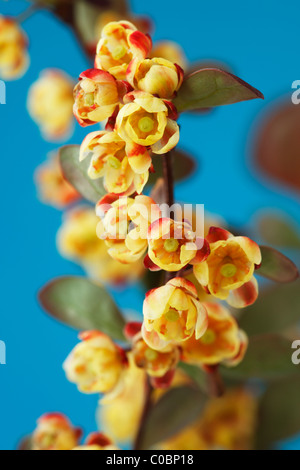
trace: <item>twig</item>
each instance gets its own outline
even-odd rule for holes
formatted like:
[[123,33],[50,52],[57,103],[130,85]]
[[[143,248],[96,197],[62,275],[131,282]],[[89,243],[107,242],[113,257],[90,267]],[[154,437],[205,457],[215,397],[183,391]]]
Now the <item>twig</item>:
[[14,19],[17,23],[21,24],[28,19],[35,13],[42,8],[42,5],[39,3],[36,3],[32,4],[23,12],[14,18]]
[[223,380],[220,374],[219,367],[220,366],[213,366],[215,367],[210,367],[206,369],[207,374],[208,384],[208,390],[211,396],[214,397],[219,397],[223,396],[225,392],[225,388]]
[[143,437],[147,418],[149,414],[152,407],[152,394],[153,388],[150,382],[149,376],[148,378],[147,376],[146,385],[146,389],[145,393],[146,393],[144,408],[143,413],[141,417],[140,424],[135,441],[133,450],[142,450],[141,447]]

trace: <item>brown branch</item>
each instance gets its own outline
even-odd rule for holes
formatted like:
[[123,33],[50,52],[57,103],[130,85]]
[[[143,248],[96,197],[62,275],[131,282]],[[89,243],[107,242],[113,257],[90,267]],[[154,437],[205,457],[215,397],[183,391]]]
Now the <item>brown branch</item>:
[[143,436],[147,419],[152,407],[152,396],[153,388],[150,382],[150,380],[148,376],[147,377],[147,378],[145,386],[146,387],[145,394],[146,394],[143,412],[141,418],[139,428],[136,437],[134,445],[133,450],[141,450]]
[[224,383],[219,370],[219,366],[214,366],[207,368],[206,373],[207,371],[208,389],[209,392],[212,397],[219,397],[223,396],[225,392],[225,388]]

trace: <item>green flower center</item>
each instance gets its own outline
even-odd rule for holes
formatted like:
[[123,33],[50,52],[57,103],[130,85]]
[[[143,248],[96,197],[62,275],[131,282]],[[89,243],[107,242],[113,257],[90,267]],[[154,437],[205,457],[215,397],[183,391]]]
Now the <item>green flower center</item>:
[[148,348],[145,352],[145,357],[148,361],[152,362],[156,360],[158,357],[158,352],[157,352],[152,349]]
[[112,55],[113,59],[115,60],[119,60],[123,57],[124,57],[127,52],[127,51],[125,47],[126,46],[120,45],[113,50]]
[[112,168],[115,169],[119,169],[121,167],[121,163],[119,159],[113,156],[109,156],[107,160],[108,165]]
[[237,273],[237,269],[235,265],[231,263],[226,263],[228,264],[224,264],[221,268],[221,275],[227,278],[229,278],[233,277]]
[[89,107],[94,105],[94,93],[89,93],[85,95],[84,101],[86,106],[90,106]]
[[214,343],[216,339],[216,335],[214,331],[210,329],[209,328],[206,332],[200,339],[201,342],[206,345],[209,345]]
[[141,118],[138,123],[138,126],[141,132],[148,133],[152,131],[154,127],[154,120],[149,117],[145,116],[146,117]]
[[169,253],[171,253],[176,252],[179,246],[179,244],[178,240],[171,238],[172,239],[167,239],[164,243],[164,249]]
[[170,322],[174,322],[178,321],[179,317],[179,312],[175,310],[171,309],[169,311],[164,314],[165,319]]

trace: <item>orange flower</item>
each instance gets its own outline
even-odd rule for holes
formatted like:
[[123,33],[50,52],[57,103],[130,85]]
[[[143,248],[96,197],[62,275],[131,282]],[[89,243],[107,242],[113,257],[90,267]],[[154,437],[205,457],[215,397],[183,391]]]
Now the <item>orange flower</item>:
[[124,142],[115,132],[97,131],[88,135],[82,143],[80,154],[80,161],[84,160],[91,152],[92,156],[91,163],[88,172],[89,178],[94,179],[104,177],[104,185],[108,192],[125,195],[129,195],[135,192],[141,193],[149,177],[149,169],[151,165],[151,158],[146,148],[141,146],[135,146],[135,153],[132,153],[132,147]]
[[35,173],[35,179],[41,201],[57,208],[61,209],[79,200],[81,196],[73,186],[67,182],[63,175],[59,160],[59,156],[57,152],[50,152],[48,160],[38,167]]
[[261,263],[261,254],[259,246],[247,237],[235,237],[230,233],[225,230],[211,227],[207,240],[210,244],[211,253],[205,262],[198,264],[194,266],[194,274],[200,284],[211,294],[220,299],[225,300],[234,307],[238,308],[242,308],[255,302],[258,295],[258,285],[256,280],[253,276],[255,270]]
[[76,447],[72,450],[79,451],[96,451],[103,450],[107,451],[112,450],[119,450],[118,448],[114,446],[111,440],[103,434],[98,432],[94,432],[96,433],[93,433],[88,436],[84,445]]
[[221,363],[230,366],[234,366],[241,362],[245,354],[247,348],[248,342],[247,336],[243,331],[239,329],[237,322],[227,309],[219,304],[207,302],[203,304],[206,309],[208,316],[208,324],[206,332],[201,338],[197,339],[193,336],[182,344],[182,358],[185,362],[198,365],[215,365]]
[[50,413],[42,416],[37,423],[37,427],[32,435],[32,450],[48,451],[51,450],[71,450],[78,445],[80,439],[82,434],[81,430],[78,428],[74,428],[68,419],[63,414],[57,413]]
[[28,110],[33,120],[37,123],[40,128],[42,133],[46,140],[55,141],[66,140],[70,135],[73,129],[73,101],[73,89],[74,85],[73,80],[60,70],[48,69],[42,72],[38,80],[30,87],[28,98]]
[[104,240],[108,248],[108,252],[111,257],[122,263],[132,263],[137,261],[145,254],[147,247],[147,232],[149,225],[153,219],[159,217],[159,209],[151,198],[142,195],[135,198],[123,197],[118,198],[117,195],[112,194],[106,196],[99,201],[96,211],[101,220],[98,224],[97,229],[97,234],[99,238]]
[[142,146],[151,147],[152,152],[156,154],[163,154],[169,151],[176,146],[179,140],[179,127],[175,120],[170,119],[176,117],[174,110],[170,104],[148,93],[141,91],[133,91],[124,96],[124,105],[117,116],[115,130],[123,140],[134,148],[137,146]]
[[152,348],[156,350],[163,350],[169,345],[183,342],[189,338],[195,333],[197,339],[201,338],[205,332],[207,327],[207,313],[205,307],[200,303],[195,286],[190,282],[182,278],[174,278],[165,285],[156,289],[151,290],[146,296],[143,309],[144,316],[143,331],[143,337],[146,343]]
[[125,93],[130,90],[123,85],[120,89],[121,84],[110,74],[102,70],[94,69],[89,69],[82,73],[81,73],[79,82],[74,89],[74,97],[75,101],[73,110],[76,118],[80,125],[84,127],[106,120],[111,116],[119,105],[122,97],[121,92],[123,88]]
[[161,98],[169,99],[173,97],[176,91],[178,91],[182,83],[184,74],[183,70],[177,65],[163,58],[155,58],[151,59],[143,59],[145,60],[134,59],[129,65],[127,71],[127,81],[135,88],[151,94],[156,95]]
[[138,31],[134,25],[127,21],[121,21],[119,22],[112,22],[106,25],[102,32],[102,36],[98,44],[95,65],[98,68],[109,72],[116,78],[120,80],[125,80],[127,68],[132,59],[136,57],[141,59],[145,58],[149,55],[152,45],[151,38]]
[[82,340],[74,349],[66,360],[63,366],[69,381],[76,384],[80,391],[87,394],[96,393],[107,393],[118,390],[121,385],[122,379],[122,374],[127,364],[127,360],[123,351],[106,335],[97,331],[89,331],[80,334],[79,338]]
[[22,77],[28,69],[29,63],[29,58],[27,50],[28,42],[26,35],[17,22],[10,18],[0,15],[0,77],[5,80],[14,80]]
[[162,218],[153,222],[148,231],[148,243],[149,247],[148,256],[150,257],[145,260],[145,265],[150,269],[155,271],[158,267],[167,271],[178,271],[190,263],[195,264],[201,263],[208,257],[210,250],[209,245],[206,241],[196,237],[191,225],[187,222],[177,222],[168,218]]

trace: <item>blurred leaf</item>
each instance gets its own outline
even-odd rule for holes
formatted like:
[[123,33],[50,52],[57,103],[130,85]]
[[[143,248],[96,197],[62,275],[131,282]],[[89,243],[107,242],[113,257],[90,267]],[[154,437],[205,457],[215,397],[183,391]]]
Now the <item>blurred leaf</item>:
[[77,277],[64,277],[55,279],[46,285],[39,293],[39,300],[42,306],[51,316],[67,325],[79,330],[98,330],[118,340],[124,340],[123,331],[125,322],[118,308],[115,304],[111,297],[104,288],[96,284],[85,278]]
[[261,236],[268,244],[286,248],[300,249],[300,234],[297,230],[295,225],[287,218],[283,216],[278,215],[269,215],[267,214],[260,218],[258,225],[258,229]]
[[300,387],[300,377],[294,378],[271,385],[263,396],[260,405],[260,410],[259,414],[260,418],[259,425],[257,431],[257,448],[266,450],[272,447],[277,441],[289,438],[295,434],[300,432],[300,409],[299,405]]
[[200,390],[206,394],[208,393],[207,386],[207,378],[206,374],[202,369],[198,367],[193,365],[187,364],[181,362],[180,364],[179,362],[179,368],[189,376],[195,383],[200,389]]
[[299,272],[297,266],[288,258],[278,251],[273,248],[268,247],[264,246],[260,246],[261,251],[262,255],[262,263],[260,268],[255,272],[259,275],[280,283],[289,283],[295,281],[299,276]]
[[69,145],[61,148],[59,153],[60,157],[60,161],[64,177],[84,198],[96,204],[107,192],[104,188],[102,178],[95,180],[90,179],[87,173],[89,165],[89,158],[79,163],[79,151],[80,147],[75,145]]
[[[188,178],[190,176],[196,171],[197,164],[194,158],[186,152],[182,150],[176,148],[175,150],[172,150],[172,156],[174,180],[178,182]],[[157,180],[163,177],[163,160],[164,156],[158,155],[153,155],[153,164],[155,173],[150,173],[148,184],[152,185],[156,184]]]
[[254,152],[255,161],[261,171],[266,175],[276,181],[295,190],[299,193],[300,189],[300,147],[299,143],[300,127],[300,107],[291,103],[290,97],[288,97],[288,102],[272,105],[270,110],[263,121],[261,119],[257,128],[259,131],[256,141]]
[[141,449],[145,450],[150,448],[159,442],[161,442],[171,437],[195,421],[201,413],[206,402],[205,396],[198,390],[187,386],[173,388],[166,392],[163,396],[153,407],[146,420],[144,431],[141,442]]
[[259,98],[263,98],[263,94],[239,78],[223,70],[212,68],[208,68],[197,71],[186,77],[174,101],[174,103],[179,112],[187,111],[195,109],[213,107],[223,105],[231,104],[243,101]]
[[292,356],[291,341],[279,335],[273,334],[267,334],[250,338],[248,350],[243,361],[237,367],[231,368],[222,367],[222,375],[239,380],[245,380],[255,378],[265,380],[271,380],[280,379],[299,374],[300,370],[292,363],[291,356]]
[[266,333],[279,333],[296,324],[300,319],[300,282],[298,281],[291,284],[277,286],[273,286],[262,291],[259,296],[255,304],[244,309],[239,319],[239,323],[242,329],[246,331],[249,336]]
[[163,178],[159,178],[156,182],[154,186],[151,191],[150,196],[157,204],[161,204],[165,203],[166,199],[165,183]]

